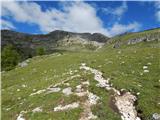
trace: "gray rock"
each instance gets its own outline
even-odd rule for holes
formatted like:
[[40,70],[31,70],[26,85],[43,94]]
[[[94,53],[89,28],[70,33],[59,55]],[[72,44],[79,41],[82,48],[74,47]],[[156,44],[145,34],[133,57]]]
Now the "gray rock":
[[29,64],[25,61],[24,62],[17,64],[21,67],[25,67]]
[[160,114],[156,113],[155,113],[152,115],[152,119],[155,120],[160,120]]

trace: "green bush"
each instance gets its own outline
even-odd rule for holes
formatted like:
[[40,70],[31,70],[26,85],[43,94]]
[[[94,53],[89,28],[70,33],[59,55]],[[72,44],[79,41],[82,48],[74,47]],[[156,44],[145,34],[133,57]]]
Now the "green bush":
[[91,43],[87,44],[86,43],[85,47],[90,50],[96,50],[98,48],[96,46]]
[[44,55],[45,53],[45,52],[44,48],[40,47],[39,46],[36,50],[36,55]]
[[20,56],[20,55],[12,45],[8,45],[4,47],[1,54],[1,66],[2,70],[10,70],[14,68],[18,63],[19,62],[21,57]]

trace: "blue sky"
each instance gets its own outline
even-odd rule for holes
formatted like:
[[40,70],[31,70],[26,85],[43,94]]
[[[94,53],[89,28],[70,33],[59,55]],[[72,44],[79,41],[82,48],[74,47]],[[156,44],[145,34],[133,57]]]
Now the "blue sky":
[[160,2],[156,1],[149,2],[119,1],[80,1],[78,2],[74,1],[70,2],[58,1],[60,2],[54,1],[36,1],[14,2],[16,1],[4,2],[3,0],[2,4],[1,25],[1,29],[9,29],[21,32],[36,34],[44,34],[50,32],[54,30],[64,30],[74,32],[88,32],[92,33],[97,32],[102,33],[108,36],[112,36],[126,32],[133,32],[160,27]]

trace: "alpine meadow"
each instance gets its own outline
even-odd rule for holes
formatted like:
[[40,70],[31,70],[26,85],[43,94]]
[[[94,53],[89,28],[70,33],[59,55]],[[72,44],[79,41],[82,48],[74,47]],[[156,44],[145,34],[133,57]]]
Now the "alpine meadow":
[[67,1],[6,1],[2,0],[1,3],[1,90],[1,119],[4,120],[160,120],[160,13],[160,1]]

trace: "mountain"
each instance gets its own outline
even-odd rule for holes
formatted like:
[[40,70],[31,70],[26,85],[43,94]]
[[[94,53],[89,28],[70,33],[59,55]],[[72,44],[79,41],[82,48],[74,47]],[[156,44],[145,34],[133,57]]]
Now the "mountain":
[[95,49],[102,46],[105,42],[106,43],[109,38],[99,33],[92,33],[94,34],[86,33],[76,33],[64,31],[56,30],[47,34],[34,35],[23,33],[7,30],[1,30],[1,35],[2,50],[6,45],[10,44],[14,46],[17,50],[21,52],[24,56],[26,58],[31,55],[35,55],[36,48],[41,47],[45,49],[46,53],[50,53],[57,49],[65,49],[69,50],[73,49],[76,50],[81,49],[79,50],[86,49],[92,49],[92,45],[94,50]]

